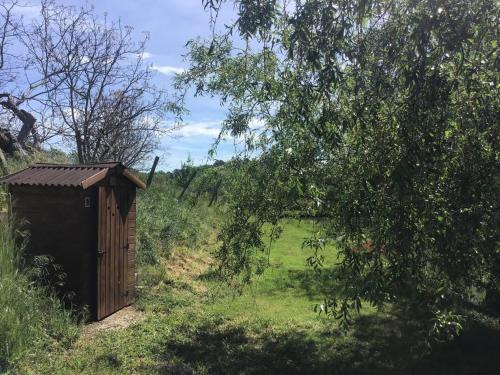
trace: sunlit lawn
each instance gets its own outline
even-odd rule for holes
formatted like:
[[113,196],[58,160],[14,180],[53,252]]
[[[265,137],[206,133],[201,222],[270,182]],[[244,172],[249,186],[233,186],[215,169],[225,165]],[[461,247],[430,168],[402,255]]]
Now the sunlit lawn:
[[337,259],[335,246],[327,245],[322,253],[325,258],[323,274],[318,277],[306,263],[306,259],[312,254],[312,249],[302,248],[302,244],[305,239],[311,236],[313,229],[312,223],[308,221],[298,221],[294,220],[283,223],[283,232],[280,238],[272,244],[269,256],[269,266],[262,275],[256,276],[251,285],[245,288],[242,295],[231,294],[211,306],[209,310],[237,319],[270,320],[274,322],[288,322],[312,324],[324,320],[325,316],[315,312],[313,308],[323,302],[326,285],[322,285],[321,277],[325,278]]

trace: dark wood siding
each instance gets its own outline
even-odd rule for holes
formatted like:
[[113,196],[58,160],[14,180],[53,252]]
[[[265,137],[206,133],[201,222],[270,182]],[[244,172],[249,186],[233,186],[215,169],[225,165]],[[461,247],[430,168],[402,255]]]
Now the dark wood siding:
[[[27,233],[25,252],[30,260],[39,255],[46,255],[53,259],[53,264],[60,266],[59,274],[64,273],[66,277],[59,291],[72,306],[89,306],[90,318],[102,318],[113,313],[123,307],[133,303],[135,295],[135,269],[136,259],[135,252],[136,188],[146,188],[144,183],[132,174],[119,162],[78,165],[38,164],[4,177],[0,178],[0,183],[8,186],[12,196],[12,211],[18,222],[18,226]],[[51,279],[58,281],[52,269]]]
[[128,227],[128,236],[127,240],[128,244],[128,278],[127,282],[128,296],[127,304],[133,303],[135,296],[135,280],[136,258],[136,235],[135,237],[136,229],[136,193],[135,189],[130,189],[128,193],[128,197],[130,204],[130,210],[127,221]]
[[99,187],[99,200],[100,204],[99,217],[99,254],[97,267],[98,291],[98,300],[97,317],[101,319],[122,308],[132,303],[134,299],[135,279],[135,187],[129,182],[119,181],[111,186],[106,185]]
[[[96,272],[95,266],[96,256],[96,217],[98,202],[96,189],[83,190],[78,188],[62,187],[46,187],[12,186],[11,190],[13,206],[12,210],[21,227],[27,231],[28,239],[25,251],[28,256],[37,255],[48,255],[53,257],[54,263],[62,267],[62,271],[67,275],[63,286],[59,291],[67,297],[74,295],[70,302],[79,305],[87,305],[91,313],[95,310]],[[85,197],[90,198],[90,207],[85,207]]]
[[135,271],[136,259],[135,236],[136,206],[136,185],[126,177],[111,175],[88,189],[77,187],[17,185],[10,185],[13,205],[12,211],[29,235],[25,252],[30,255],[48,255],[53,257],[55,264],[60,265],[66,276],[65,284],[60,291],[65,296],[75,296],[70,301],[73,306],[88,306],[91,319],[101,319],[134,302],[135,294]]

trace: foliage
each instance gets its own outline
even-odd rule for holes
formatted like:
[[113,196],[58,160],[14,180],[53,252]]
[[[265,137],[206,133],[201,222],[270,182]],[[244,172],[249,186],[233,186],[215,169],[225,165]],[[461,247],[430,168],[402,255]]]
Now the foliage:
[[71,311],[65,310],[63,304],[48,287],[42,287],[34,276],[38,270],[22,268],[21,263],[20,250],[16,243],[12,226],[8,223],[2,222],[0,226],[0,361],[0,372],[9,369],[22,358],[32,355],[41,350],[50,350],[50,346],[57,343],[58,346],[67,347],[78,337],[79,330]]
[[[289,209],[298,209],[322,217],[325,224],[324,238],[338,243],[341,266],[339,272],[343,287],[339,296],[329,296],[330,311],[344,322],[349,321],[350,310],[358,310],[362,299],[376,306],[389,302],[399,302],[434,311],[453,311],[468,298],[471,287],[483,291],[493,290],[498,280],[500,231],[500,167],[498,113],[498,4],[490,0],[471,1],[337,1],[311,0],[294,2],[233,0],[239,11],[237,21],[227,27],[227,33],[206,42],[195,40],[188,43],[191,68],[177,79],[177,87],[194,87],[198,95],[218,95],[230,110],[221,132],[245,139],[249,151],[258,150],[260,157],[253,161],[239,163],[232,188],[227,222],[222,231],[219,258],[229,276],[252,273],[254,259],[263,252],[262,228],[267,222],[275,226]],[[225,2],[217,0],[203,2],[214,18]],[[250,126],[252,119],[264,120],[265,126],[255,129]]]
[[193,166],[189,158],[180,168],[173,171],[171,175],[176,184],[182,189],[179,195],[179,200],[184,200],[194,205],[203,200],[208,200],[208,206],[212,206],[214,203],[218,203],[220,199],[224,196],[226,190],[226,186],[230,181],[232,177],[232,169],[230,166],[231,162],[226,163],[217,159],[213,165],[209,165]]
[[180,191],[175,181],[166,174],[161,172],[156,175],[151,188],[143,192],[139,192],[138,201],[137,232],[138,261],[145,264],[153,264],[158,263],[161,257],[167,258],[175,245],[179,245],[183,243],[187,245],[194,245],[199,239],[207,220],[206,206],[194,206],[188,203],[179,201],[177,197]]
[[[215,244],[178,251],[166,264],[170,271],[163,278],[146,290],[139,306],[145,310],[145,319],[123,330],[106,330],[93,335],[82,335],[82,339],[70,349],[59,351],[23,362],[20,371],[26,374],[61,374],[70,373],[93,374],[153,373],[180,374],[381,374],[397,375],[412,373],[439,374],[456,374],[495,373],[500,360],[496,354],[500,339],[498,322],[489,322],[478,319],[476,325],[464,327],[465,333],[458,342],[443,342],[428,352],[417,350],[427,331],[412,315],[398,311],[374,312],[365,310],[354,328],[346,334],[342,334],[329,319],[310,313],[316,299],[321,298],[322,288],[328,284],[309,276],[314,272],[304,264],[304,254],[311,254],[308,249],[300,250],[301,241],[315,229],[311,222],[288,221],[283,223],[283,235],[273,245],[270,261],[272,268],[256,280],[253,287],[236,296],[228,286],[210,277],[209,252]],[[324,253],[326,263],[334,263],[335,248],[326,246]]]

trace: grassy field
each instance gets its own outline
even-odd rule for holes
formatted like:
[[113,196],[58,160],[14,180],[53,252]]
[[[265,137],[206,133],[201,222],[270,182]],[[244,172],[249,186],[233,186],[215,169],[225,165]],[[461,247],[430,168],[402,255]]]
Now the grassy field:
[[[119,374],[128,373],[151,374],[409,374],[477,373],[494,374],[500,364],[497,351],[500,341],[498,322],[486,321],[471,328],[456,342],[436,347],[430,352],[423,350],[422,339],[426,333],[416,322],[398,311],[377,312],[366,309],[350,333],[346,334],[338,330],[332,320],[313,312],[313,306],[322,299],[322,285],[305,265],[307,251],[301,249],[301,243],[311,229],[310,222],[285,222],[283,237],[273,245],[270,255],[270,268],[239,296],[228,286],[209,277],[212,261],[208,250],[214,246],[214,236],[206,236],[196,250],[181,246],[174,249],[169,260],[163,260],[153,269],[149,269],[151,287],[142,289],[137,305],[143,312],[145,319],[123,330],[105,331],[90,335],[84,332],[76,344],[69,349],[56,348],[39,355],[35,352],[19,367],[19,374]],[[336,259],[334,247],[325,250],[326,265],[333,265]]]
[[[209,307],[209,311],[240,320],[268,320],[276,324],[310,324],[315,325],[324,321],[323,317],[313,312],[314,306],[322,302],[324,289],[318,279],[306,265],[305,259],[312,253],[309,249],[301,249],[301,243],[310,236],[312,227],[310,222],[289,221],[283,224],[284,235],[273,244],[269,257],[269,267],[262,275],[256,276],[252,284],[248,286],[242,295],[227,294],[227,296]],[[336,260],[336,252],[334,247],[328,246],[325,250],[325,269],[332,267]],[[218,286],[212,285],[213,289]]]

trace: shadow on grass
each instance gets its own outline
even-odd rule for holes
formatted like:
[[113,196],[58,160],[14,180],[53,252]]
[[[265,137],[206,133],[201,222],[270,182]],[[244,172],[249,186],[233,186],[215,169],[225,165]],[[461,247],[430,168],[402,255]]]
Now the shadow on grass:
[[[262,283],[268,283],[268,288],[263,287],[260,291],[261,295],[272,296],[282,295],[283,292],[292,290],[295,295],[304,295],[310,299],[315,299],[322,298],[326,295],[330,296],[335,294],[335,290],[339,290],[339,285],[335,277],[335,271],[331,269],[326,269],[319,273],[315,273],[311,268],[301,269],[285,269],[279,264],[273,264],[264,272],[277,272],[273,276],[272,281],[265,281]],[[206,272],[198,276],[197,280],[212,282],[225,282],[216,268],[209,268]],[[262,282],[256,277],[256,282],[260,283]]]
[[205,272],[195,278],[198,280],[203,281],[223,281],[223,279],[219,270],[215,267],[209,267]]
[[450,343],[435,346],[429,354],[420,351],[426,331],[414,321],[392,315],[360,317],[351,334],[345,335],[333,329],[312,333],[306,330],[292,329],[281,332],[263,325],[255,326],[235,325],[222,319],[206,321],[202,324],[183,327],[183,337],[167,342],[162,358],[165,364],[157,371],[162,374],[369,374],[498,374],[500,363],[500,330],[477,322],[471,325],[460,338]]
[[331,296],[336,294],[340,287],[334,276],[333,270],[325,270],[320,273],[315,273],[312,269],[298,270],[293,270],[279,269],[273,276],[272,281],[259,282],[263,285],[260,289],[259,293],[264,296],[272,296],[281,297],[285,292],[297,296],[304,296],[311,300],[321,300],[326,296]]
[[331,270],[324,270],[320,273],[316,273],[311,269],[307,269],[305,270],[288,270],[288,276],[298,290],[302,290],[306,294],[309,299],[317,298],[319,296],[331,296],[336,294],[335,292],[339,290],[339,286],[335,278],[334,272]]

